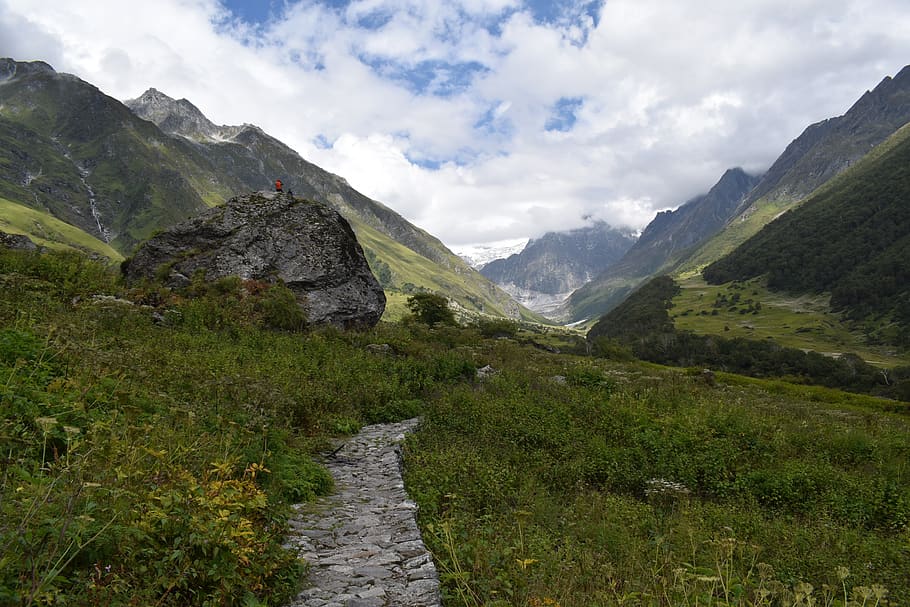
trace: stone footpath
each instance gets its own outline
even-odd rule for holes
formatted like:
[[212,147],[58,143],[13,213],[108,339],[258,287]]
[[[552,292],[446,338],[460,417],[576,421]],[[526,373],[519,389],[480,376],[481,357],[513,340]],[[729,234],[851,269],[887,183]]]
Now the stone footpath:
[[291,532],[287,545],[298,549],[300,556],[310,563],[308,585],[288,607],[437,607],[441,606],[437,572],[431,557],[422,540],[415,520],[416,504],[408,498],[402,482],[399,444],[407,432],[416,428],[417,419],[396,423],[367,426],[327,460],[326,466],[334,477],[336,492],[313,503],[296,505],[297,514],[290,520]]

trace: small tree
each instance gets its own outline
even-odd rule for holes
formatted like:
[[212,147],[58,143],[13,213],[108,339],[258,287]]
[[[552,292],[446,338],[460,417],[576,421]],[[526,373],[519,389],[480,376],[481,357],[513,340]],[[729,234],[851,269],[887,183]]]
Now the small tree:
[[438,324],[454,325],[455,321],[453,311],[449,308],[447,299],[443,296],[432,293],[416,293],[407,299],[407,306],[418,321],[431,326]]

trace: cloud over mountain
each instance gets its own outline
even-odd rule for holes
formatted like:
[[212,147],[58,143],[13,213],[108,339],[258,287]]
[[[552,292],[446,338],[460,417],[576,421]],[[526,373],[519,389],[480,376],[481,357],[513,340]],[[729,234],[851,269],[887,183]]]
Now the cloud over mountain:
[[309,0],[263,3],[252,13],[248,1],[169,0],[131,5],[105,0],[62,0],[40,6],[26,0],[0,0],[0,56],[44,60],[97,84],[106,92],[126,100],[153,86],[190,100],[217,124],[257,123],[317,164],[346,177],[354,187],[386,203],[451,245],[529,236],[582,226],[584,215],[640,229],[660,210],[706,190],[725,168],[738,165],[754,172],[766,169],[777,153],[809,123],[844,112],[855,98],[904,65],[910,53],[910,14],[900,0],[833,0],[672,3],[654,0],[577,1],[460,0],[443,3],[427,0]]

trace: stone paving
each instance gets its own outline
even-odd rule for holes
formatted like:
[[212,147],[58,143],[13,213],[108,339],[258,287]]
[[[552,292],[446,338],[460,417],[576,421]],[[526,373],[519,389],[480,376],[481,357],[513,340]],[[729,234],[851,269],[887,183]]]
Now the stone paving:
[[437,572],[431,557],[422,540],[415,520],[416,504],[407,497],[402,480],[399,444],[406,433],[416,427],[418,420],[412,419],[403,422],[368,426],[327,459],[326,465],[335,479],[335,493],[313,503],[294,506],[298,513],[290,521],[292,530],[287,544],[298,549],[300,556],[310,563],[308,585],[288,607],[437,607],[441,605]]

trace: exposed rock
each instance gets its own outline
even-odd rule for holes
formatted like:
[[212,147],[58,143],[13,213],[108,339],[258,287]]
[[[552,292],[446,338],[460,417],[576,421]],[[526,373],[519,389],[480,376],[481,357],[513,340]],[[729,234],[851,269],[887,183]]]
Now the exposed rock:
[[547,315],[556,310],[572,292],[617,262],[635,242],[635,237],[629,232],[616,229],[599,220],[588,226],[566,232],[548,232],[539,238],[531,239],[523,250],[504,259],[496,259],[483,266],[481,273],[492,280],[522,304],[539,313]]
[[476,370],[476,378],[482,380],[497,374],[499,372],[489,365],[483,367]]
[[30,239],[27,236],[19,234],[12,234],[0,231],[0,247],[17,250],[34,251],[39,247]]
[[701,371],[700,376],[703,381],[710,386],[716,386],[716,377],[714,372],[710,369],[705,368]]
[[131,260],[123,265],[127,280],[163,278],[180,284],[202,271],[207,281],[229,276],[273,282],[280,280],[294,293],[312,323],[346,327],[375,325],[384,311],[386,295],[370,271],[363,252],[346,220],[328,206],[280,193],[260,192],[233,198],[220,207],[211,209],[194,218],[174,226],[155,236],[141,246]]

